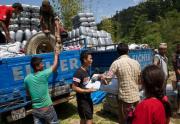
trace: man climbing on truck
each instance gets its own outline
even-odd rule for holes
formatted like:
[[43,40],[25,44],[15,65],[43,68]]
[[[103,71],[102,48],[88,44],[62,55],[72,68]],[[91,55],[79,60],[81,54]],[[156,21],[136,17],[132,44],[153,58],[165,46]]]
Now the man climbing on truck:
[[0,27],[4,30],[5,34],[5,37],[1,31],[0,32],[0,43],[8,43],[6,42],[11,41],[10,35],[8,29],[9,24],[10,22],[10,18],[11,18],[13,13],[17,14],[16,15],[23,11],[23,8],[21,4],[19,3],[14,3],[12,6],[0,5]]
[[46,122],[50,123],[51,124],[59,124],[58,120],[57,115],[52,104],[53,104],[51,98],[49,94],[48,85],[48,78],[51,74],[57,70],[58,64],[59,55],[59,51],[56,49],[54,52],[54,62],[52,66],[51,67],[44,70],[43,68],[44,66],[42,62],[42,59],[38,57],[33,57],[31,60],[31,66],[33,70],[33,72],[25,77],[24,81],[27,92],[31,97],[32,101],[32,104],[33,112],[32,112],[34,120],[34,124],[43,124]]
[[[64,41],[68,36],[68,34],[64,28],[61,21],[58,16],[56,16],[53,10],[53,7],[51,6],[49,1],[48,0],[44,0],[42,3],[41,7],[40,8],[40,22],[41,28],[44,33],[48,33],[55,34],[56,37],[57,33],[56,35],[57,31],[59,34],[57,35],[60,35],[62,41]],[[56,29],[57,28],[59,29]]]

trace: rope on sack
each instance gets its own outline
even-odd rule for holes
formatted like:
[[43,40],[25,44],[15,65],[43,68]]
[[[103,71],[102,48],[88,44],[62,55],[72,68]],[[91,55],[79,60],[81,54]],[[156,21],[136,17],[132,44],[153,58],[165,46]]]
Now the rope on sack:
[[20,54],[22,52],[13,52],[8,49],[11,47],[17,46],[13,44],[14,45],[8,46],[6,46],[0,47],[0,50],[4,50],[10,53],[16,54]]
[[63,50],[61,38],[60,33],[60,29],[62,25],[62,24],[59,18],[57,17],[54,19],[56,20],[55,23],[55,38],[56,40],[55,49],[58,50],[59,53]]

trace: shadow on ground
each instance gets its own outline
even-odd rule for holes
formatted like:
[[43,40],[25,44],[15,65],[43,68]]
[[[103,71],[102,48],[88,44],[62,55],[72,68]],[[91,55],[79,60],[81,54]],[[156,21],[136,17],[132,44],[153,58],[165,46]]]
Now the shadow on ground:
[[107,112],[103,110],[99,110],[101,111],[97,111],[96,114],[97,116],[101,116],[100,117],[112,122],[118,123],[118,118],[117,120],[118,117],[114,114]]
[[77,114],[77,110],[76,106],[71,103],[70,103],[66,102],[68,103],[63,103],[57,106],[55,106],[55,109],[57,113],[59,119],[62,120],[69,118],[71,118],[71,116],[74,116],[72,115]]

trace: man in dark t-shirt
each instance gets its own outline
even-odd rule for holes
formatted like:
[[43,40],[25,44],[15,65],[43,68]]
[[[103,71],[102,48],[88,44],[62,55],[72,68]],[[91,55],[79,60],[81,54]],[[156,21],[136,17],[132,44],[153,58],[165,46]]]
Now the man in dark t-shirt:
[[86,52],[82,52],[80,58],[82,66],[76,71],[73,77],[72,89],[76,92],[77,103],[78,111],[80,118],[81,118],[80,123],[81,124],[91,124],[93,123],[92,118],[93,120],[93,105],[91,97],[91,92],[95,91],[93,90],[95,89],[86,89],[85,86],[89,83],[90,77],[89,79],[88,68],[92,63],[92,57],[90,53]]

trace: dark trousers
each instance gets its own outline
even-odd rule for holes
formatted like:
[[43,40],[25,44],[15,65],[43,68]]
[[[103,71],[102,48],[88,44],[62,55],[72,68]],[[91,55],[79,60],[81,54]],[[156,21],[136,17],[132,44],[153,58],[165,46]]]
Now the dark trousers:
[[2,44],[6,43],[6,39],[2,32],[0,30],[0,44]]

